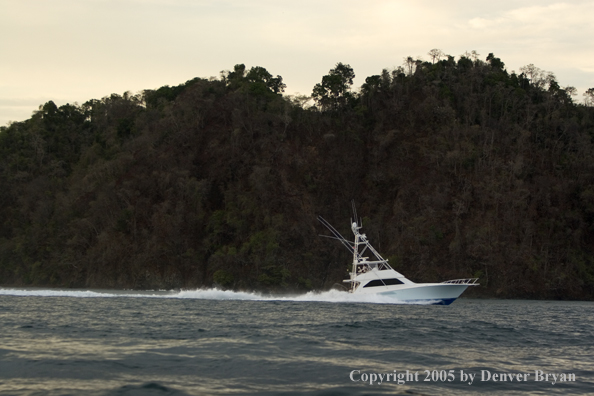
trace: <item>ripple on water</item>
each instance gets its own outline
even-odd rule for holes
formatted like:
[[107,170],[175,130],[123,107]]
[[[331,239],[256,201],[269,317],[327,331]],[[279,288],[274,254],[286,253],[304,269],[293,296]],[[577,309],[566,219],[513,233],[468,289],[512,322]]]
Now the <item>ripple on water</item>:
[[[366,394],[464,394],[587,393],[593,388],[594,366],[592,303],[483,300],[459,300],[451,306],[416,306],[344,300],[337,293],[275,298],[254,294],[211,291],[178,292],[36,291],[0,289],[0,357],[1,388],[15,395],[42,394],[173,394]],[[370,373],[385,373],[399,371],[450,370],[472,372],[480,376],[481,370],[493,372],[573,372],[579,381],[563,384],[484,381],[470,385],[458,381],[447,383],[422,381],[404,384],[385,383],[373,386],[350,382],[349,373],[355,369]]]

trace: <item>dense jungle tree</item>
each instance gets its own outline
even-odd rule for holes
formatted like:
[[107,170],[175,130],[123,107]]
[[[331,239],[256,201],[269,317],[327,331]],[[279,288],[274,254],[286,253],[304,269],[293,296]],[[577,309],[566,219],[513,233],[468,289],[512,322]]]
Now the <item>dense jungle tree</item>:
[[322,82],[315,85],[312,94],[313,98],[323,110],[335,110],[347,104],[353,97],[350,92],[355,76],[354,71],[348,64],[338,63],[335,68],[330,70],[328,75],[322,76]]

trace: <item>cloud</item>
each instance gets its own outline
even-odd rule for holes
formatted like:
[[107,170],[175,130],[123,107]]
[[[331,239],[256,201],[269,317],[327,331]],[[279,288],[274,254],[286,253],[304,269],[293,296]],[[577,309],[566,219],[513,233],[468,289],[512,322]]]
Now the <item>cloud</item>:
[[544,39],[551,39],[554,33],[579,38],[578,42],[584,43],[583,36],[594,32],[594,28],[591,23],[591,17],[594,13],[594,2],[587,2],[578,4],[558,3],[542,6],[520,7],[504,11],[493,17],[475,17],[467,21],[467,26],[477,31],[487,31],[492,35],[514,36],[520,38],[527,36],[532,37],[540,36]]
[[[191,78],[217,76],[220,70],[232,68],[236,63],[266,67],[271,73],[282,75],[288,86],[287,91],[307,93],[338,62],[351,63],[357,75],[356,84],[360,85],[366,76],[379,73],[383,69],[401,65],[403,57],[423,55],[432,48],[439,48],[451,55],[459,55],[468,50],[477,50],[483,59],[491,51],[513,69],[531,63],[556,73],[561,85],[575,85],[581,90],[592,86],[594,24],[589,21],[594,12],[594,1],[504,0],[488,3],[465,0],[438,1],[370,0],[366,2],[351,0],[251,0],[55,0],[51,2],[32,0],[1,0],[3,7],[0,16],[0,48],[4,58],[0,66],[0,100],[34,97],[52,98],[56,103],[81,102],[106,95],[181,83]],[[0,106],[0,124],[5,123],[4,112]],[[20,118],[28,118],[37,103]]]
[[497,21],[491,20],[483,18],[477,17],[468,21],[468,25],[469,24],[471,28],[478,29],[486,29],[497,24],[499,22]]

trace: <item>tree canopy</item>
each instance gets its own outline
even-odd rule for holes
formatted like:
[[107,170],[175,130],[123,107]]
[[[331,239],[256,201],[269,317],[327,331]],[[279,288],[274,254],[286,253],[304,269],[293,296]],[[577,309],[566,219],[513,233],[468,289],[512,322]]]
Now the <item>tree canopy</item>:
[[348,64],[338,63],[335,68],[330,70],[328,75],[323,76],[322,82],[314,85],[312,97],[322,108],[326,110],[331,109],[335,110],[343,106],[353,97],[350,92],[355,76],[353,69]]

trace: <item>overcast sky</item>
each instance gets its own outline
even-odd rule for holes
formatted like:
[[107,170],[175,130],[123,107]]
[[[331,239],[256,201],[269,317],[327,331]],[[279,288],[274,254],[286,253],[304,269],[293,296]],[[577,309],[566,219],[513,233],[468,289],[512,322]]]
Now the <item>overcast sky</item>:
[[103,97],[111,94],[176,85],[195,77],[219,76],[220,70],[231,69],[238,63],[265,67],[271,74],[283,76],[289,94],[310,94],[313,87],[337,62],[350,63],[356,74],[355,86],[360,86],[366,77],[401,65],[405,56],[421,57],[428,61],[427,51],[436,48],[457,57],[466,51],[476,50],[484,60],[491,51],[503,61],[510,72],[530,63],[555,74],[561,87],[574,86],[579,90],[575,100],[582,102],[582,93],[594,85],[594,1],[503,0],[495,1],[465,0],[366,0],[150,0],[0,0],[0,125],[29,118],[39,105],[51,99],[59,105]]

